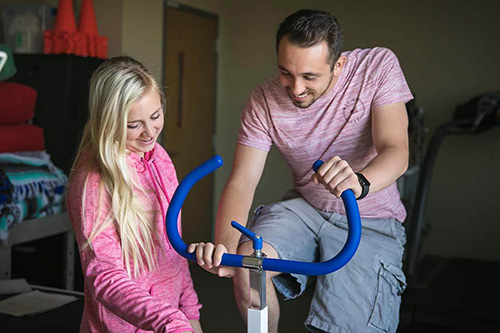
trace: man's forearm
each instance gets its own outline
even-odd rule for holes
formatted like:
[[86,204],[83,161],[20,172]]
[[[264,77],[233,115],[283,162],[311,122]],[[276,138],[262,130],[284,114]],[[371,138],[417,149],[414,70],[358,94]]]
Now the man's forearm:
[[247,222],[249,212],[253,198],[253,191],[249,190],[242,184],[228,182],[228,183],[224,189],[219,205],[216,221],[215,234],[215,244],[223,244],[227,249],[229,253],[236,253],[238,244],[241,234],[235,229],[231,227],[231,221],[235,221],[245,226]]
[[380,191],[393,183],[408,169],[408,149],[403,146],[387,146],[381,150],[375,158],[362,170],[357,171],[355,172],[360,172],[371,182],[370,193]]

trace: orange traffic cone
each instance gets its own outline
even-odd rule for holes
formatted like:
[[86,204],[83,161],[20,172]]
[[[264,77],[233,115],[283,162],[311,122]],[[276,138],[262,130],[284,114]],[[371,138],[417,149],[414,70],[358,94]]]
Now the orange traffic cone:
[[101,58],[107,58],[108,45],[108,41],[106,37],[100,36],[98,35],[98,31],[94,8],[92,0],[83,0],[80,11],[79,26],[79,31],[84,37],[84,43],[80,55]]
[[59,0],[55,26],[54,31],[76,32],[76,26],[73,7],[72,0]]
[[44,54],[57,54],[61,53],[68,54],[77,54],[77,46],[82,44],[82,35],[77,32],[73,8],[72,0],[59,0],[55,26],[54,30],[50,31],[44,31]]
[[91,0],[83,0],[80,11],[79,26],[79,32],[87,34],[93,36],[98,34],[97,24],[94,10],[93,1]]

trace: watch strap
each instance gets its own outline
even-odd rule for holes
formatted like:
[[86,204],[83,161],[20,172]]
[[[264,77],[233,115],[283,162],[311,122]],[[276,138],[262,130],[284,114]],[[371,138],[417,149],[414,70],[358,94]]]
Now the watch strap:
[[364,198],[369,193],[370,183],[363,174],[359,173],[356,173],[359,182],[362,188],[362,192],[361,195],[355,200],[360,200]]

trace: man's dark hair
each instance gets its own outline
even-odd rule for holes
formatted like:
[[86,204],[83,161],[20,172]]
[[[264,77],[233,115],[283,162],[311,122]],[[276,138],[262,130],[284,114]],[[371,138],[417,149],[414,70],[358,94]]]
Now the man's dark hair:
[[278,51],[278,47],[281,40],[284,36],[288,36],[290,42],[300,47],[304,48],[313,46],[324,41],[327,43],[329,51],[329,61],[332,69],[340,55],[343,43],[343,36],[342,29],[334,16],[326,12],[318,10],[300,10],[288,16],[280,25],[276,37],[276,51]]

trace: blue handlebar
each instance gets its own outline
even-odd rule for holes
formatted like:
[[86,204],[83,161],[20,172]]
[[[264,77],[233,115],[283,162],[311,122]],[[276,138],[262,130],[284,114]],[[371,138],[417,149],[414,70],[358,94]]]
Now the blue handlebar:
[[321,166],[324,162],[322,160],[318,160],[313,163],[313,167],[312,167],[314,172],[316,173]]
[[[328,261],[320,262],[302,262],[268,258],[262,258],[262,269],[267,270],[288,273],[293,273],[313,276],[328,274],[341,268],[352,258],[358,247],[361,236],[361,223],[358,206],[352,190],[347,190],[342,193],[341,197],[345,206],[349,229],[348,236],[345,245],[337,255]],[[181,255],[189,260],[196,261],[196,257],[194,253],[187,253],[187,246],[181,238],[178,230],[177,221],[180,210],[189,191],[193,185],[205,176],[219,168],[223,163],[222,158],[216,155],[199,166],[189,173],[179,185],[175,192],[168,209],[166,219],[166,228],[167,236],[174,249]],[[243,256],[239,255],[227,253],[223,255],[221,265],[236,267],[242,267]]]
[[250,230],[244,227],[240,224],[235,221],[231,221],[231,226],[239,231],[244,235],[253,241],[253,249],[256,250],[261,250],[262,248],[262,239],[261,237]]

